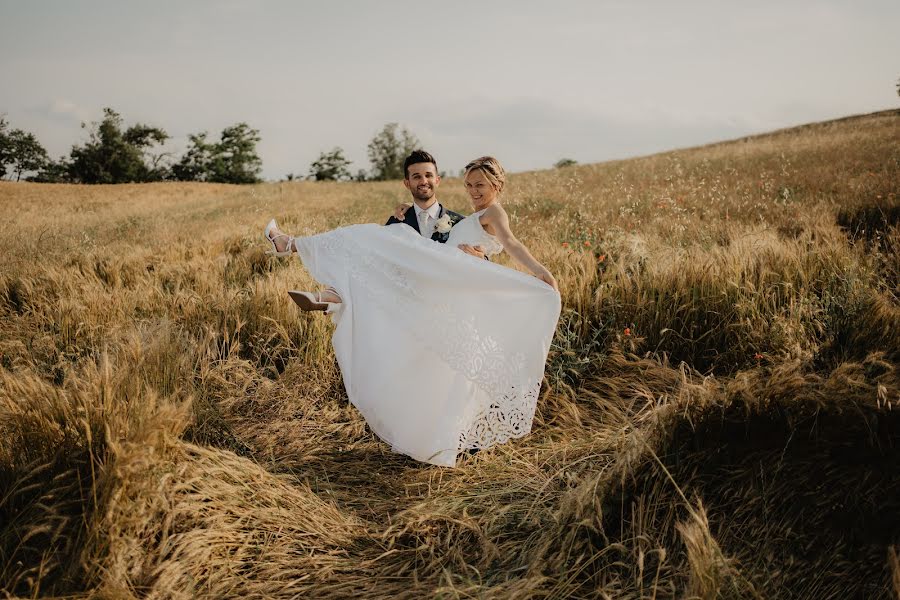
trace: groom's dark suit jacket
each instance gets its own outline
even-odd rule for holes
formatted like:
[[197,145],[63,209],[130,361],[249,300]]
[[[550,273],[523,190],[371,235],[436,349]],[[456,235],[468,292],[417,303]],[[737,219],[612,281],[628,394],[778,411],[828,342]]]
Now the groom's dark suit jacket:
[[[415,209],[414,207],[410,207],[404,212],[404,221],[399,221],[392,215],[388,220],[386,225],[398,223],[404,223],[412,227],[421,235]],[[445,213],[450,215],[451,220],[454,225],[465,217],[453,211],[447,210],[439,203],[439,209],[438,218],[442,217]],[[443,234],[436,232],[430,238],[441,243],[445,243],[449,237],[449,233]]]

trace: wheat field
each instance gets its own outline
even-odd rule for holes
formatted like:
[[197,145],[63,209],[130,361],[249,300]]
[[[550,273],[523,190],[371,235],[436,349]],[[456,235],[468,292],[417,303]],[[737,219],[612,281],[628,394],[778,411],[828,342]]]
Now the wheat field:
[[[348,403],[330,345],[331,320],[297,311],[285,291],[314,285],[298,260],[268,258],[260,232],[270,217],[297,235],[360,222],[382,222],[407,194],[400,183],[271,183],[249,186],[171,183],[105,186],[0,183],[0,584],[6,597],[45,598],[894,598],[900,592],[900,111],[886,111],[642,158],[513,175],[503,199],[517,235],[560,282],[563,306],[531,435],[460,459],[457,469],[431,467],[390,452]],[[437,196],[454,211],[471,212],[460,179],[444,179]]]

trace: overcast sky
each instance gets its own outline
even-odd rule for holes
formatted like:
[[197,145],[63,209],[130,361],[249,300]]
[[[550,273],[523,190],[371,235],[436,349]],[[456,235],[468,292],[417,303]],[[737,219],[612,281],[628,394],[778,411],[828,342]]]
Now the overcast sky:
[[104,105],[119,111],[127,125],[139,122],[162,127],[173,137],[168,147],[181,154],[188,134],[208,130],[216,137],[224,127],[244,120],[260,131],[264,178],[279,179],[289,172],[305,174],[319,153],[339,145],[353,162],[352,171],[368,167],[366,144],[387,122],[397,121],[411,130],[438,159],[440,168],[455,174],[470,158],[493,153],[512,171],[546,168],[564,156],[586,163],[626,157],[736,137],[802,123],[898,107],[896,84],[900,75],[900,0],[667,1],[533,0],[437,2],[380,0],[258,1],[0,1],[0,110],[13,126],[33,132],[55,157],[88,138],[80,122],[100,119]]

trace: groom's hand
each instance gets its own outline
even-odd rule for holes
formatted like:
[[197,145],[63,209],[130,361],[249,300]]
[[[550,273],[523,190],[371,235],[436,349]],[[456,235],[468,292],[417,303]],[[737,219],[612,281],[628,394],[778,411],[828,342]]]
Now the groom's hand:
[[457,247],[467,254],[474,256],[481,259],[485,257],[483,249],[481,246],[472,246],[465,244],[461,244]]

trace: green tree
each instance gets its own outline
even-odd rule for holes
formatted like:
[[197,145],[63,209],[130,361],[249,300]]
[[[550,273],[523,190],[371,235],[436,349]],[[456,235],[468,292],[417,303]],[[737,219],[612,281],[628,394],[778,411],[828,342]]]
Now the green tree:
[[309,176],[317,181],[343,181],[351,179],[351,175],[348,167],[352,162],[344,157],[342,148],[336,147],[328,152],[322,152],[317,160],[311,163]]
[[11,179],[14,175],[16,181],[20,181],[24,173],[40,171],[50,161],[46,151],[34,135],[19,129],[10,129],[5,117],[0,117],[0,177],[4,177],[9,173]]
[[258,130],[250,128],[248,124],[242,122],[222,130],[221,141],[217,144],[213,162],[214,181],[223,183],[244,184],[260,182],[259,175],[262,169],[262,162],[256,151],[256,145],[261,139]]
[[570,158],[563,158],[556,162],[554,165],[555,168],[562,168],[576,165],[579,163],[575,160]]
[[239,184],[260,182],[259,175],[262,168],[261,160],[256,151],[256,145],[260,140],[259,131],[251,128],[244,122],[223,129],[219,142],[209,142],[207,132],[190,135],[188,148],[183,156],[172,168],[173,179],[184,181],[200,181]]
[[368,155],[371,165],[371,172],[370,179],[379,180],[404,179],[403,162],[411,152],[421,146],[419,140],[409,131],[405,128],[401,128],[397,123],[389,123],[368,143]]
[[206,181],[211,180],[212,163],[215,150],[215,144],[207,142],[207,132],[202,132],[197,134],[190,134],[188,148],[177,163],[172,166],[172,176],[175,180],[184,181]]
[[[72,180],[83,183],[96,184],[110,184],[132,182],[158,181],[164,179],[167,170],[159,164],[164,155],[154,156],[150,155],[149,150],[154,145],[164,143],[168,138],[167,132],[159,128],[138,124],[123,131],[123,121],[120,115],[111,108],[104,108],[104,117],[102,121],[92,125],[89,141],[82,146],[73,146],[70,154],[69,173]],[[87,128],[86,124],[82,123],[82,127]]]
[[0,178],[5,177],[8,165],[12,162],[12,144],[9,138],[8,131],[8,122],[4,116],[0,116]]
[[6,175],[13,162],[13,156],[14,152],[13,145],[13,141],[10,136],[9,123],[4,116],[0,116],[0,178],[5,178]]
[[21,180],[22,174],[28,172],[38,173],[50,161],[46,151],[33,134],[15,128],[9,133],[12,149],[12,171],[15,175],[16,181]]
[[44,183],[67,183],[72,181],[69,175],[71,167],[66,157],[61,157],[58,161],[48,160],[38,172],[39,173],[26,179],[29,181]]

